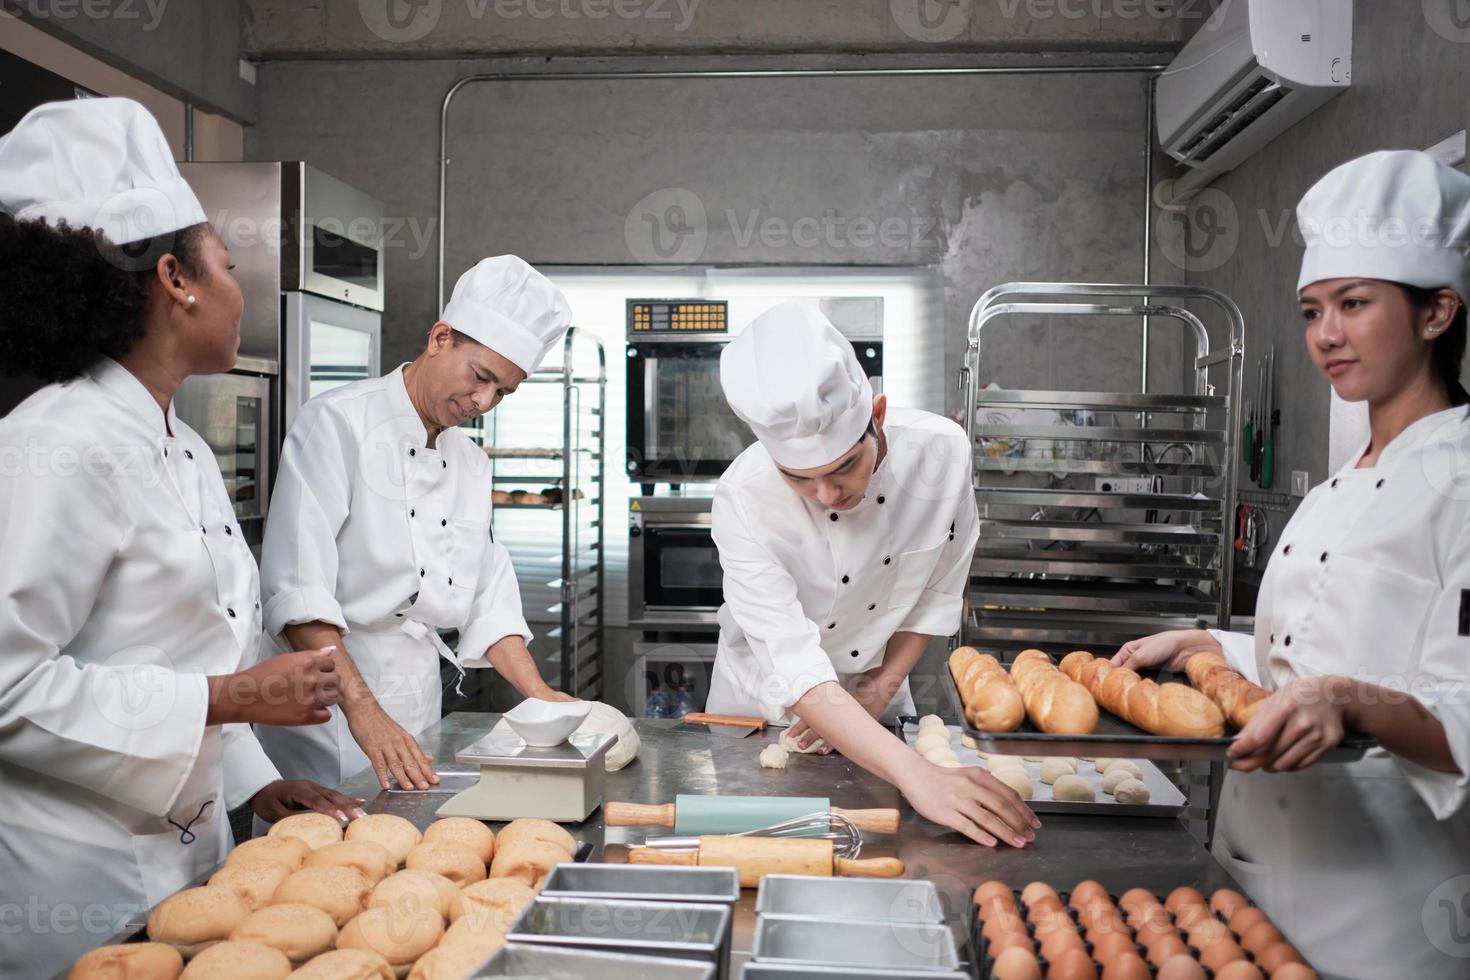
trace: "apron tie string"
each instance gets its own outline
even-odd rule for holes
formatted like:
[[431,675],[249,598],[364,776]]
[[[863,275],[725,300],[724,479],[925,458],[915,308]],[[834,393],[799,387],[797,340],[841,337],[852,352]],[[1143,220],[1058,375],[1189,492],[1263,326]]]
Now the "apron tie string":
[[419,621],[405,617],[399,626],[402,632],[417,640],[426,640],[432,645],[442,658],[448,661],[457,671],[455,686],[456,693],[463,698],[462,684],[465,674],[465,669],[454,654],[440,636],[437,630]]

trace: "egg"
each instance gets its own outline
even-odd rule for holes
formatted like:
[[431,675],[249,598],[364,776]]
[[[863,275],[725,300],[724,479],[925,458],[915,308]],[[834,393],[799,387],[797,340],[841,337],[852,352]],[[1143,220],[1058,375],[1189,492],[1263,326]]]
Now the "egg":
[[1198,949],[1203,950],[1220,942],[1232,939],[1230,931],[1224,924],[1215,919],[1211,918],[1198,923],[1186,932],[1188,943]]
[[1151,919],[1136,930],[1135,936],[1138,943],[1150,949],[1160,940],[1168,938],[1178,938],[1178,932],[1167,920]]
[[996,939],[988,943],[988,955],[992,958],[996,958],[1008,949],[1017,948],[1034,953],[1035,949],[1033,941],[1029,935],[1024,932],[1010,932],[1002,935]]
[[1076,885],[1072,890],[1069,896],[1069,903],[1073,909],[1080,909],[1083,905],[1098,901],[1111,902],[1108,892],[1101,884],[1094,880],[1084,880]]
[[1151,973],[1148,966],[1137,952],[1123,954],[1104,964],[1104,968],[1101,976],[1103,980],[1151,980]]
[[1177,934],[1160,938],[1147,947],[1147,959],[1155,965],[1161,967],[1170,960],[1181,955],[1189,956],[1189,949]]
[[1098,972],[1095,963],[1085,951],[1078,949],[1065,951],[1056,957],[1048,957],[1049,965],[1047,976],[1050,980],[1098,980]]
[[1040,966],[1034,954],[1028,951],[1017,948],[1007,950],[994,960],[992,973],[996,980],[1041,980]]
[[1062,955],[1072,951],[1086,952],[1085,944],[1081,936],[1076,932],[1063,930],[1058,930],[1040,938],[1040,951],[1043,958],[1053,962],[1059,959]]
[[1207,947],[1201,949],[1199,958],[1202,964],[1218,972],[1221,968],[1230,963],[1245,959],[1245,952],[1232,939],[1223,939]]
[[1209,903],[1211,910],[1219,914],[1228,920],[1238,908],[1248,905],[1246,899],[1237,892],[1230,889],[1219,889],[1213,893]]
[[1167,898],[1164,904],[1172,912],[1177,912],[1179,908],[1188,905],[1206,905],[1205,897],[1197,890],[1187,886],[1174,889]]
[[1318,975],[1304,964],[1292,962],[1282,965],[1270,973],[1271,980],[1319,980]]
[[987,900],[978,907],[977,914],[981,922],[988,922],[998,919],[1012,919],[1024,924],[1024,919],[1014,904],[1007,904],[999,899],[992,898]]
[[1059,898],[1054,895],[1042,895],[1034,901],[1027,903],[1027,918],[1033,922],[1057,915],[1066,915],[1066,911]]
[[1129,938],[1133,943],[1132,932],[1118,915],[1114,915],[1097,919],[1087,929],[1087,938],[1095,943],[1102,937],[1110,935],[1121,935]]
[[1183,906],[1174,913],[1174,923],[1178,928],[1186,931],[1203,920],[1213,918],[1213,914],[1204,904]]
[[1113,933],[1096,938],[1092,938],[1094,959],[1106,966],[1125,953],[1137,953],[1137,948],[1131,937],[1120,933]]
[[1156,980],[1206,980],[1206,973],[1201,965],[1187,954],[1173,956],[1160,965]]
[[1263,976],[1260,970],[1253,964],[1244,960],[1229,963],[1215,973],[1215,980],[1263,980]]
[[1252,906],[1240,907],[1232,914],[1227,917],[1231,930],[1240,936],[1257,923],[1269,921],[1267,915],[1260,909]]
[[1043,882],[1033,881],[1025,886],[1021,893],[1023,903],[1029,907],[1040,897],[1047,895],[1053,898],[1057,898],[1057,894],[1051,886]]
[[1157,903],[1157,898],[1153,893],[1143,888],[1132,888],[1122,895],[1119,904],[1125,908],[1132,905],[1144,903]]
[[1129,923],[1137,928],[1148,922],[1169,920],[1169,914],[1165,907],[1156,900],[1151,899],[1147,902],[1132,904],[1124,909]]
[[977,887],[972,898],[976,905],[980,905],[993,898],[999,899],[1014,906],[1015,901],[1012,889],[1006,883],[996,880],[988,880]]
[[1278,929],[1270,921],[1261,921],[1250,927],[1240,934],[1240,944],[1246,949],[1254,953],[1258,953],[1270,945],[1282,942],[1284,938]]
[[1266,946],[1256,954],[1256,961],[1262,969],[1271,974],[1273,978],[1288,964],[1305,965],[1300,955],[1296,949],[1287,943],[1283,942],[1278,942]]
[[1018,916],[1004,915],[992,919],[985,923],[981,931],[982,936],[989,941],[993,942],[1003,935],[1009,933],[1018,933],[1022,934],[1026,933],[1025,925]]
[[1060,931],[1075,933],[1078,931],[1076,925],[1064,911],[1048,909],[1034,915],[1030,920],[1033,926],[1033,930],[1039,939],[1053,932]]
[[1085,928],[1089,928],[1096,922],[1103,920],[1110,920],[1119,918],[1116,907],[1107,898],[1100,901],[1095,900],[1078,907],[1074,906],[1077,910],[1077,921]]

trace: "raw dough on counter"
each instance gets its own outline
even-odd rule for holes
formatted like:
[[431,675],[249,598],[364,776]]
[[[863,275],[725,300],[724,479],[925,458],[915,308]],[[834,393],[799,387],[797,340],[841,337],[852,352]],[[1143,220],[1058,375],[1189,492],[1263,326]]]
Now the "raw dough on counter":
[[1126,759],[1117,759],[1112,761],[1103,772],[1109,775],[1120,771],[1129,773],[1134,778],[1142,778],[1142,772],[1138,765],[1131,761]]
[[951,748],[946,746],[938,748],[934,748],[925,753],[921,753],[925,759],[934,764],[939,765],[949,762],[954,762],[958,763],[958,756]]
[[1060,776],[1053,785],[1053,798],[1060,801],[1081,802],[1094,802],[1095,794],[1090,784],[1083,778],[1074,774]]
[[1052,757],[1045,760],[1042,764],[1040,772],[1040,778],[1042,782],[1049,785],[1054,784],[1060,776],[1076,774],[1076,765],[1070,758],[1058,757]]
[[628,717],[616,708],[603,702],[594,701],[590,712],[574,734],[613,734],[617,740],[604,757],[604,769],[608,772],[619,771],[635,759],[641,747],[641,741]]
[[1150,800],[1150,792],[1146,784],[1137,778],[1129,778],[1119,783],[1114,792],[1114,796],[1118,803],[1140,805],[1147,804]]
[[949,749],[951,745],[949,734],[947,730],[941,732],[937,731],[921,733],[915,741],[914,747],[922,755],[927,755],[932,751],[942,749]]
[[786,769],[790,752],[778,743],[772,743],[764,748],[759,755],[759,763],[761,767],[775,769]]
[[1093,763],[1099,773],[1105,773],[1110,766],[1123,760],[1117,758],[1101,757],[1093,759]]
[[1024,773],[1026,769],[1025,763],[1015,756],[993,755],[987,761],[989,768],[993,771],[1004,769],[1018,770]]
[[[961,745],[972,750],[978,750],[978,743],[970,736],[965,734],[961,734],[960,739]],[[986,753],[980,753],[982,757],[986,757]]]
[[1104,774],[1102,784],[1103,792],[1110,794],[1116,794],[1117,787],[1123,782],[1137,779],[1137,777],[1122,767],[1117,767]]
[[825,741],[818,737],[805,749],[799,747],[797,740],[790,737],[789,728],[782,732],[779,739],[779,744],[789,752],[800,754],[808,754],[815,753],[826,746]]
[[933,714],[922,716],[918,723],[918,730],[921,735],[929,729],[933,728],[940,731],[946,731],[946,726],[943,720],[940,716]]
[[1024,800],[1028,800],[1032,798],[1033,789],[1029,777],[1023,769],[1015,768],[1003,768],[999,770],[992,770],[992,775],[998,780],[1013,790]]
[[952,759],[948,758],[944,758],[932,760],[935,765],[946,768],[963,768],[964,766],[957,757]]

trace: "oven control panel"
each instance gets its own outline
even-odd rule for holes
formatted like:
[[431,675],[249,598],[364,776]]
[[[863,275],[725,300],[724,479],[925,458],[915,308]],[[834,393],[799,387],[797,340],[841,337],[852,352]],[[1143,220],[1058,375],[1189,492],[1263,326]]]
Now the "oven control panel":
[[728,333],[728,302],[723,300],[693,299],[631,299],[626,302],[628,336],[655,334]]

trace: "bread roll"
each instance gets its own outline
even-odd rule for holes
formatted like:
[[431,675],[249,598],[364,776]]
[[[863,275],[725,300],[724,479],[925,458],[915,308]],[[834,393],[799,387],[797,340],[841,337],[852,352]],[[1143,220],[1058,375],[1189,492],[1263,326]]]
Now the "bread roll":
[[952,653],[949,660],[950,670],[964,705],[966,718],[974,728],[986,731],[1013,731],[1022,723],[1026,713],[1021,693],[1011,677],[993,656],[982,654],[972,648],[960,647]]
[[230,852],[225,861],[226,865],[244,861],[274,861],[285,865],[292,871],[300,868],[311,849],[306,843],[299,838],[291,836],[267,836],[248,840],[238,845]]
[[288,980],[393,980],[397,973],[382,957],[370,951],[358,949],[345,949],[323,953],[289,975]]
[[238,894],[230,888],[210,886],[183,890],[163,900],[149,913],[147,931],[150,940],[174,946],[186,961],[214,943],[224,941],[238,924],[249,914],[250,910]]
[[470,915],[462,917],[447,929],[439,946],[466,945],[491,952],[505,942],[505,934],[497,926],[495,918]]
[[229,888],[237,893],[252,911],[267,905],[281,883],[291,874],[293,869],[283,864],[272,861],[238,861],[234,863],[227,863],[208,880],[209,885]]
[[434,821],[423,833],[422,842],[449,842],[462,844],[470,848],[478,854],[484,864],[488,865],[492,861],[497,838],[493,830],[481,821],[465,817],[449,817]]
[[452,903],[459,893],[458,887],[444,875],[421,870],[405,869],[387,877],[374,888],[368,906],[402,905],[411,909],[422,908],[434,909],[443,917],[447,918]]
[[304,867],[349,867],[357,869],[373,887],[389,875],[397,866],[390,853],[382,844],[366,840],[356,840],[326,845],[313,851],[306,860]]
[[568,862],[569,856],[559,845],[542,840],[526,840],[499,845],[489,873],[494,878],[508,877],[518,878],[532,887],[557,864]]
[[1243,729],[1263,702],[1271,695],[1263,688],[1251,682],[1231,668],[1223,656],[1213,651],[1201,651],[1191,655],[1185,665],[1186,673],[1191,683],[1219,706],[1232,725]]
[[382,956],[394,969],[398,976],[405,976],[415,961],[439,943],[444,934],[443,918],[431,910],[406,911],[394,906],[383,906],[364,911],[345,926],[338,937],[338,947],[344,949],[365,949]]
[[371,814],[356,819],[348,824],[344,836],[346,841],[366,841],[382,845],[391,857],[394,870],[402,865],[409,851],[420,842],[423,836],[415,825],[405,818],[390,814]]
[[1079,802],[1094,802],[1095,794],[1090,784],[1080,776],[1072,775],[1063,775],[1057,779],[1053,786],[1053,798],[1060,801]]
[[1022,651],[1012,665],[1011,676],[1019,689],[1031,721],[1042,731],[1053,734],[1090,734],[1095,730],[1098,718],[1097,705],[1088,690],[1059,671],[1044,652],[1035,649]]
[[371,885],[359,871],[350,867],[308,867],[295,872],[282,883],[273,897],[272,904],[300,903],[318,908],[330,916],[339,929],[365,908],[371,892]]
[[298,903],[284,903],[263,908],[251,913],[231,932],[230,940],[260,942],[278,949],[294,964],[299,965],[332,948],[336,942],[338,931],[336,924],[327,913],[315,907]]
[[1224,714],[1208,697],[1182,684],[1172,683],[1160,685],[1127,668],[1115,667],[1085,651],[1075,651],[1063,659],[1063,668],[1069,677],[1087,686],[1098,702],[1114,714],[1151,734],[1173,737],[1206,738],[1220,737],[1224,732]]
[[998,780],[1013,790],[1024,800],[1032,799],[1033,788],[1028,775],[1024,769],[1008,768],[997,770],[992,769],[991,774]]
[[292,971],[291,963],[283,953],[273,947],[261,943],[229,941],[215,944],[192,959],[181,975],[179,980],[284,980]]
[[297,837],[313,850],[343,840],[343,830],[341,824],[334,818],[325,814],[314,812],[289,815],[271,826],[267,836],[274,837]]
[[446,841],[420,843],[408,853],[405,864],[408,869],[427,871],[442,875],[460,887],[486,878],[486,867],[476,852],[465,845]]
[[498,948],[498,944],[483,946],[460,943],[444,945],[432,950],[419,960],[408,975],[409,980],[465,980]]
[[67,980],[177,980],[184,967],[182,956],[172,945],[154,942],[107,945],[91,950],[80,958],[67,975]]
[[574,854],[578,842],[571,834],[557,824],[547,820],[531,818],[513,820],[503,828],[497,836],[497,847],[506,846],[524,840],[538,840],[555,844],[561,848],[569,858]]
[[451,923],[467,915],[491,917],[491,924],[503,932],[509,932],[511,926],[525,908],[535,899],[536,892],[520,878],[501,877],[471,884],[457,894],[450,907],[449,916]]

